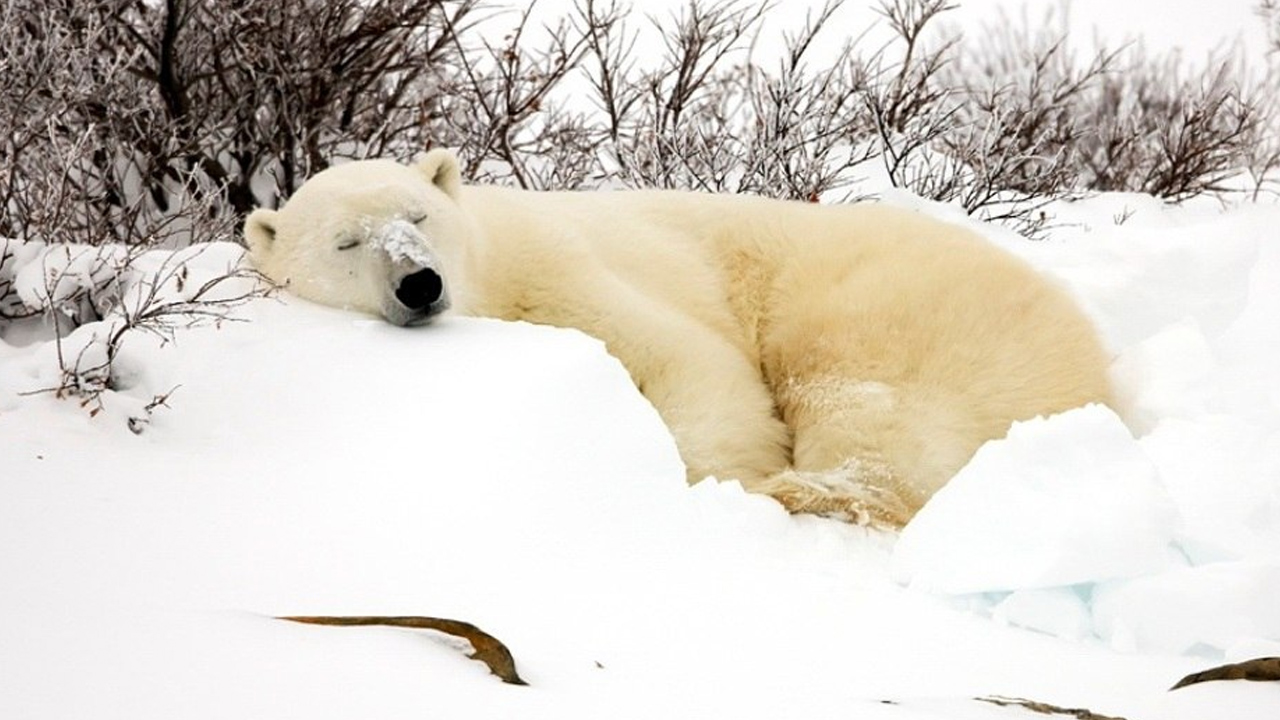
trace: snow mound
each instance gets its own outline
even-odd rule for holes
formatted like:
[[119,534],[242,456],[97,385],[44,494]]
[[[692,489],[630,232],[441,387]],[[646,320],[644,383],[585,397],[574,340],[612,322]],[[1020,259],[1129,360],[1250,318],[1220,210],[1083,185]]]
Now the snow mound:
[[1166,569],[1178,562],[1171,547],[1176,525],[1176,509],[1156,478],[1156,470],[1113,410],[1096,405],[1013,425],[1006,439],[985,444],[968,465],[935,496],[901,534],[894,557],[895,577],[914,588],[951,594],[981,593],[1073,585],[1148,574]]
[[[573,331],[455,317],[411,330],[284,296],[241,307],[246,323],[213,324],[165,339],[135,334],[120,348],[117,377],[98,414],[39,390],[57,382],[57,349],[42,318],[0,337],[0,628],[0,718],[444,717],[735,717],[999,718],[1016,711],[975,704],[974,697],[1004,694],[1133,718],[1274,718],[1277,687],[1219,682],[1166,694],[1170,684],[1218,655],[1229,661],[1280,654],[1280,300],[1280,211],[1269,207],[1190,217],[1150,202],[1122,227],[1064,228],[1044,243],[997,237],[1070,288],[1093,315],[1115,354],[1120,413],[1094,406],[1020,424],[985,448],[898,538],[835,522],[796,516],[730,482],[688,486],[670,434],[602,344]],[[276,614],[429,614],[475,622],[509,645],[530,688],[505,687],[442,638],[394,630],[303,627],[272,620]],[[179,299],[240,260],[241,248],[230,245],[138,256],[139,274],[118,279],[123,309],[152,289]],[[27,273],[4,276],[35,301],[62,301],[101,278],[90,261],[65,248],[15,247]],[[152,397],[172,391],[175,398],[139,429],[125,425]],[[62,343],[77,353],[110,325],[89,321]],[[81,268],[62,285],[44,281],[47,268]],[[187,260],[191,276],[164,272]]]
[[1097,634],[1108,639],[1116,649],[1128,651],[1145,648],[1168,652],[1235,656],[1248,646],[1280,638],[1280,563],[1234,562],[1179,569],[1157,575],[1103,584],[1095,590],[1093,615]]
[[[1067,285],[1091,313],[1117,356],[1112,369],[1123,420],[1105,407],[1090,407],[1014,425],[1005,439],[988,443],[903,532],[890,563],[894,577],[911,588],[935,593],[1005,623],[1071,639],[1099,639],[1116,650],[1236,657],[1245,649],[1280,646],[1280,383],[1280,246],[1274,240],[1280,209],[1254,205],[1229,213],[1147,204],[1124,226],[1085,222],[1041,245],[1000,241]],[[1064,209],[1063,217],[1093,218],[1087,206],[1132,199],[1105,196]]]

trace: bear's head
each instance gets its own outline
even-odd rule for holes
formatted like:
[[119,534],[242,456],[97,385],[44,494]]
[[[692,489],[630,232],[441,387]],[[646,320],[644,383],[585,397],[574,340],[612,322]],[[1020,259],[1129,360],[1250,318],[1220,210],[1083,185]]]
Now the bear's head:
[[475,226],[456,203],[462,184],[457,159],[446,150],[431,150],[410,166],[389,160],[365,160],[336,165],[308,179],[280,210],[257,209],[246,218],[244,234],[253,264],[266,276],[301,297],[324,304],[379,315],[402,326],[431,319],[455,303],[464,278],[466,246],[476,238]]

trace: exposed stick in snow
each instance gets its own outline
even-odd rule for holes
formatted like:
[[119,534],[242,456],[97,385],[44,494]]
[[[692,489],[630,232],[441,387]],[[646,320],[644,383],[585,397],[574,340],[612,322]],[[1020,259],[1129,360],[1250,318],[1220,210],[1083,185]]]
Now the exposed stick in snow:
[[1198,683],[1221,680],[1280,681],[1280,657],[1266,657],[1233,664],[1228,664],[1188,675],[1174,685],[1170,690],[1174,690]]
[[480,661],[487,665],[492,673],[506,683],[516,685],[528,685],[518,675],[513,657],[508,648],[499,640],[469,623],[446,619],[416,616],[286,616],[279,619],[308,624],[339,626],[385,626],[433,630],[464,639],[472,645],[474,651],[469,657]]
[[1037,713],[1048,715],[1058,715],[1077,718],[1079,720],[1126,720],[1122,717],[1101,715],[1086,709],[1074,708],[1064,708],[1038,702],[1023,699],[993,696],[974,699],[1002,707],[1021,707]]

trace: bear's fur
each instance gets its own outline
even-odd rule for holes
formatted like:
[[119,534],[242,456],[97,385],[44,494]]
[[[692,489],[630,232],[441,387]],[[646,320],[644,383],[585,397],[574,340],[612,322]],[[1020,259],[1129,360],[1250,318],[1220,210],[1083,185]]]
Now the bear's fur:
[[246,221],[245,234],[254,264],[268,277],[310,300],[380,315],[397,324],[419,323],[443,311],[581,329],[605,342],[670,427],[693,482],[712,475],[773,496],[790,508],[900,526],[986,442],[1004,435],[1012,422],[1109,399],[1107,358],[1092,327],[1068,296],[1020,261],[961,228],[910,211],[874,204],[831,206],[748,197],[665,191],[535,192],[462,183],[454,155],[436,149],[409,166],[386,160],[359,161],[330,168],[310,179],[280,211],[258,209]]

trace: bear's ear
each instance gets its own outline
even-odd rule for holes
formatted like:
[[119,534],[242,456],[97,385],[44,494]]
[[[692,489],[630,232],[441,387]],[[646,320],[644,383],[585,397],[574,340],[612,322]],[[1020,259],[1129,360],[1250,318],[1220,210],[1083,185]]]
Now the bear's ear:
[[253,211],[245,220],[243,232],[247,244],[252,255],[261,257],[268,253],[274,243],[276,232],[276,221],[277,211],[264,208],[260,208]]
[[446,149],[437,148],[419,156],[416,160],[415,166],[429,181],[451,197],[456,197],[462,184],[459,163],[455,155]]

